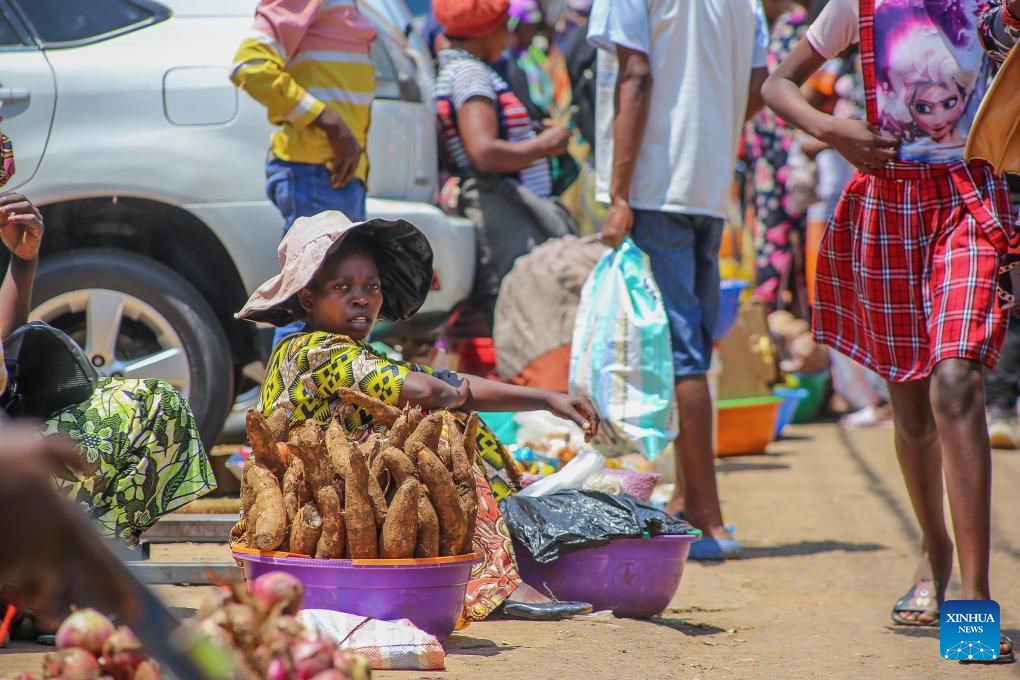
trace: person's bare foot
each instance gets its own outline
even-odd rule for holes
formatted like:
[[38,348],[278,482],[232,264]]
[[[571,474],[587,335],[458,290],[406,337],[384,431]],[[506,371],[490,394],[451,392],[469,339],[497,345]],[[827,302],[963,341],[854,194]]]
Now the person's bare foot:
[[553,601],[550,597],[540,592],[526,583],[522,582],[517,588],[507,599],[510,601],[531,604],[540,604],[549,603]]
[[723,522],[710,516],[702,517],[692,512],[685,513],[684,519],[697,529],[701,530],[704,537],[719,540],[724,540],[733,539],[732,535]]
[[1012,639],[1008,636],[1002,636],[1000,640],[1000,656],[1008,656],[1013,650],[1013,643]]
[[665,512],[672,516],[685,512],[685,507],[684,498],[682,497],[675,497],[668,502],[665,507]]
[[[924,581],[934,581],[943,592],[933,593],[934,597],[941,598],[952,574],[954,553],[952,544],[947,535],[944,543],[927,551],[922,555],[914,575],[914,584]],[[918,625],[932,625],[939,620],[939,613],[935,611],[898,611],[899,617],[905,622],[914,623]]]

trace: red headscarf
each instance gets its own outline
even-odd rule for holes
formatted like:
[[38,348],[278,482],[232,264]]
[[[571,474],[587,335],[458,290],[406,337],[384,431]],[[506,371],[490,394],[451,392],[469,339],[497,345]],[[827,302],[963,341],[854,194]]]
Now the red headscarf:
[[499,30],[505,30],[509,12],[509,0],[433,0],[432,9],[437,22],[441,25],[448,38],[474,38],[485,37]]

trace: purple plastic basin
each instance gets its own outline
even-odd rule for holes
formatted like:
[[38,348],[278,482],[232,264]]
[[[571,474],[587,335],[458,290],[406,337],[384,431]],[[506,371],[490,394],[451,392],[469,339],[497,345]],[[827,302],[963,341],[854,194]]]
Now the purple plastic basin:
[[419,628],[441,639],[451,636],[463,610],[466,589],[473,566],[482,560],[478,557],[468,557],[451,563],[403,565],[354,565],[351,560],[331,560],[235,553],[235,557],[243,561],[246,579],[252,580],[270,571],[284,571],[297,577],[304,586],[304,608],[332,610],[384,620],[408,619]]
[[596,611],[611,610],[617,617],[648,618],[661,613],[669,604],[679,585],[690,547],[696,536],[657,536],[650,538],[620,538],[602,546],[580,549],[547,564],[537,563],[526,549],[515,542],[516,553],[521,574],[525,582],[544,593],[546,586],[560,600],[590,602]]

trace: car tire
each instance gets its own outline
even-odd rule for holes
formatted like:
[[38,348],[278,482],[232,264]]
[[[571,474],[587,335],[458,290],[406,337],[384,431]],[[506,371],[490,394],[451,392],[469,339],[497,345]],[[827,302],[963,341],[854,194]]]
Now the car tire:
[[173,329],[184,350],[190,382],[189,402],[196,418],[203,443],[208,449],[215,445],[233,399],[233,367],[229,345],[221,325],[203,296],[186,280],[168,267],[147,257],[121,251],[81,250],[62,254],[42,260],[33,292],[33,310],[37,310],[49,301],[88,289],[103,289],[130,296],[147,304]]

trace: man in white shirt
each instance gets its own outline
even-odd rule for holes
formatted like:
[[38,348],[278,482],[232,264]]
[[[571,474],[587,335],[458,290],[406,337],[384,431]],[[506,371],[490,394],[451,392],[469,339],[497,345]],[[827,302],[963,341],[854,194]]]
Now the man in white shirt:
[[742,123],[761,107],[760,87],[768,74],[764,66],[769,34],[759,0],[595,0],[589,24],[589,41],[599,48],[597,75],[597,197],[610,205],[602,238],[616,248],[629,233],[648,256],[668,312],[672,334],[680,434],[676,441],[678,491],[666,509],[681,513],[705,534],[692,548],[691,559],[723,559],[739,556],[740,548],[723,525],[714,471],[713,412],[706,376],[711,360],[713,331],[718,315],[719,287],[718,254]]

